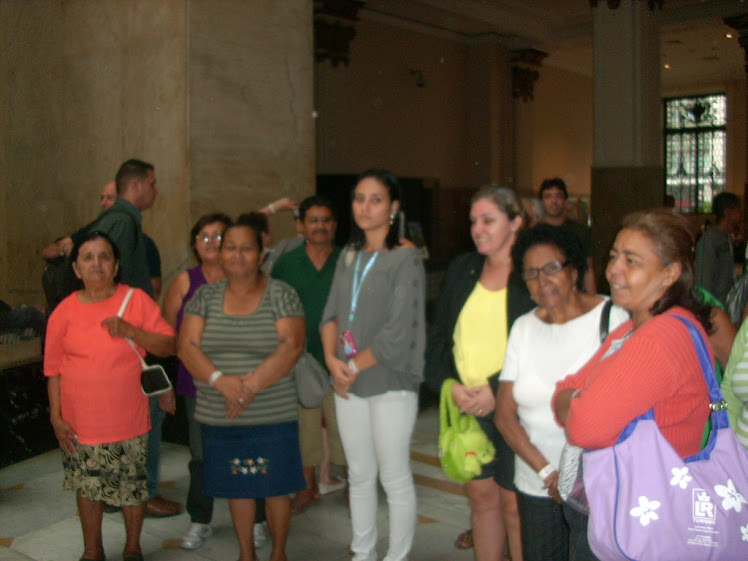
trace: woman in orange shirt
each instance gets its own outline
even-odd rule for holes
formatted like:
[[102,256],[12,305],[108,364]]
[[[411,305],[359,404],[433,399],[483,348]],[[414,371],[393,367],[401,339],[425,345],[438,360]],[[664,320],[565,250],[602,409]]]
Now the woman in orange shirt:
[[161,318],[159,306],[142,290],[136,288],[122,317],[118,317],[118,312],[129,290],[128,286],[119,284],[119,250],[107,235],[100,232],[92,232],[85,235],[72,250],[71,257],[75,273],[83,282],[85,288],[64,299],[51,315],[47,330],[44,366],[50,404],[50,419],[62,451],[65,474],[64,488],[75,490],[84,540],[83,561],[105,560],[101,529],[104,503],[122,507],[127,535],[123,556],[123,561],[141,561],[140,535],[148,497],[145,467],[147,436],[150,426],[148,399],[140,387],[141,361],[125,338],[133,342],[142,357],[148,352],[158,356],[168,356],[176,353],[173,329]]
[[[698,302],[694,291],[693,239],[689,224],[684,217],[662,210],[637,212],[626,217],[612,247],[606,273],[613,302],[630,312],[631,319],[612,332],[597,352],[579,372],[559,382],[552,400],[557,420],[565,426],[569,443],[588,449],[597,449],[612,446],[630,421],[652,408],[656,422],[662,434],[683,458],[698,452],[709,412],[709,396],[697,355],[688,330],[675,315],[689,319],[701,331],[705,341],[712,328],[710,318],[711,308]],[[586,531],[577,532],[580,539],[586,542]],[[588,545],[580,543],[581,548],[588,550]],[[589,550],[585,559],[592,558]]]

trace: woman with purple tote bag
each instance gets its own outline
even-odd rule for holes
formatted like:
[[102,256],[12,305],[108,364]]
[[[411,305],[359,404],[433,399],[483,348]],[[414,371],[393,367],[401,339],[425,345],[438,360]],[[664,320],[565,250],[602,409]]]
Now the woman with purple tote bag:
[[[601,559],[679,559],[721,559],[727,542],[734,559],[748,559],[748,515],[748,503],[735,485],[746,481],[746,461],[741,458],[736,467],[726,467],[735,480],[700,490],[692,485],[699,462],[707,461],[716,466],[725,449],[731,447],[729,431],[718,430],[728,426],[722,415],[711,417],[716,427],[704,452],[700,452],[702,435],[711,408],[719,410],[721,397],[714,389],[713,353],[706,339],[711,327],[708,307],[699,304],[694,294],[693,237],[686,219],[658,209],[627,215],[612,248],[606,273],[614,303],[628,310],[633,318],[613,331],[592,359],[577,373],[558,383],[552,401],[558,422],[565,426],[569,442],[591,451],[584,454],[585,486],[590,504],[590,527],[588,535],[593,552]],[[667,478],[663,491],[669,499],[658,501],[651,491],[632,494],[625,489],[626,479],[653,480],[664,472]],[[677,514],[668,514],[673,491],[681,490],[688,495],[690,528],[679,530],[673,522]],[[724,522],[708,527],[708,516],[726,506],[747,517],[742,527],[727,530]],[[684,541],[683,534],[696,530]]]

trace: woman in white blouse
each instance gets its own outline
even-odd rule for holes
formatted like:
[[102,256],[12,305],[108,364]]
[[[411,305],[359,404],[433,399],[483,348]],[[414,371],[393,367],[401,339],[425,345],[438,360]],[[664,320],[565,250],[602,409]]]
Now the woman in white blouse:
[[531,295],[538,307],[517,319],[511,331],[498,391],[495,421],[503,437],[515,453],[515,483],[520,518],[524,561],[580,559],[574,545],[574,521],[566,520],[575,514],[562,507],[558,487],[558,468],[561,451],[566,441],[564,431],[555,421],[550,401],[557,382],[584,365],[601,344],[601,338],[628,318],[626,311],[615,306],[604,314],[607,300],[604,296],[587,294],[580,289],[586,268],[586,260],[581,244],[569,230],[542,224],[520,234],[512,250],[515,269],[520,270]]

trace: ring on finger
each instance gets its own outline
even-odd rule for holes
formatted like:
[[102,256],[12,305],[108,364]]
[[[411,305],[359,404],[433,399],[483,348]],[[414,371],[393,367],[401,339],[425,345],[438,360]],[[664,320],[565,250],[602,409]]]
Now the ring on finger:
[[241,405],[242,404],[244,403],[244,399],[243,398],[239,398],[238,401]]

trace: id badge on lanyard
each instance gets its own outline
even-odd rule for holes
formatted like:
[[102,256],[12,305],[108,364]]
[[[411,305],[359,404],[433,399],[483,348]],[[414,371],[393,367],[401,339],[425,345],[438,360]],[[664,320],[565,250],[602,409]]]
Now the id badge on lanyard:
[[[376,252],[359,276],[362,254],[359,250],[353,275],[351,299],[351,306],[349,316],[349,326],[352,326],[355,318],[361,287],[365,279],[379,256],[379,252]],[[354,336],[349,328],[340,333],[340,340],[345,356],[350,359],[356,356],[358,352]]]

